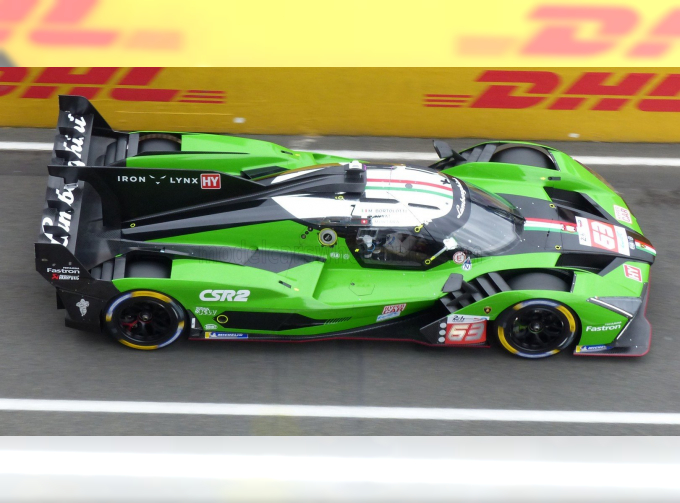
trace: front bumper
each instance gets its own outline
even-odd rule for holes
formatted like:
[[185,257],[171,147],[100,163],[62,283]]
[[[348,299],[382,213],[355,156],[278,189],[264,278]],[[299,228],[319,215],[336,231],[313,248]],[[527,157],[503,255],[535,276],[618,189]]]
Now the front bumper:
[[642,302],[634,317],[629,320],[622,331],[614,341],[606,345],[586,346],[577,345],[574,354],[578,356],[612,356],[637,357],[646,355],[649,351],[651,345],[652,329],[650,322],[646,319],[646,312],[649,296],[649,283],[645,283],[642,291],[641,298]]

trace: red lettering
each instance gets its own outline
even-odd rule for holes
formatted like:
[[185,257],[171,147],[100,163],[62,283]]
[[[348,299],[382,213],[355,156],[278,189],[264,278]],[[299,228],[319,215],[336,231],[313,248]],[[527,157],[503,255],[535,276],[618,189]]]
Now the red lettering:
[[16,23],[22,21],[34,8],[37,4],[39,0],[23,0],[19,1],[15,0],[0,0],[0,22],[5,22]]
[[592,109],[598,111],[618,111],[630,100],[626,98],[604,98],[599,101]]
[[578,108],[585,100],[585,98],[565,97],[561,97],[556,99],[548,108],[552,110],[574,110]]
[[78,30],[72,31],[69,29],[46,29],[43,28],[34,30],[30,35],[30,38],[34,43],[43,45],[92,46],[98,47],[110,45],[114,42],[118,34],[112,31],[88,30]]
[[[636,45],[628,52],[628,56],[633,57],[661,57],[670,49],[672,42],[667,40],[646,40]],[[666,37],[668,38],[680,36],[680,9],[675,9],[668,14],[665,18],[661,20],[649,34],[650,37]]]
[[[547,25],[521,50],[521,54],[536,56],[594,56],[612,49],[617,42],[606,38],[619,38],[630,33],[638,23],[639,17],[637,12],[630,8],[619,6],[593,7],[587,6],[552,5],[538,6],[530,15],[530,19],[557,23]],[[577,38],[579,27],[587,23],[597,23],[597,39],[585,40]],[[563,25],[565,21],[574,23],[567,26]]]
[[[643,111],[656,112],[680,112],[680,100],[676,99],[643,99],[638,102],[638,109]],[[676,97],[680,92],[680,74],[670,74],[653,90],[647,96],[666,97]]]
[[16,89],[17,89],[18,86],[8,85],[0,85],[0,97],[5,96],[9,94]]
[[110,94],[113,99],[121,101],[144,101],[167,102],[172,101],[175,96],[180,92],[179,90],[163,89],[142,89],[116,88],[111,90]]
[[57,0],[51,10],[43,17],[43,23],[51,23],[76,24],[82,21],[99,2],[99,0]]
[[52,97],[54,93],[58,90],[58,86],[29,86],[21,97],[23,98],[48,99]]
[[8,29],[4,29],[0,28],[0,43],[5,42],[7,38],[11,35],[11,30]]
[[90,100],[94,99],[97,95],[102,89],[101,87],[72,87],[68,92],[68,94],[73,95],[82,96]]
[[604,72],[586,72],[563,94],[590,95],[621,96],[633,96],[639,93],[640,91],[656,74],[648,73],[633,73],[627,74],[617,85],[606,85],[602,84],[614,73]]
[[[550,94],[560,85],[560,77],[553,72],[543,71],[499,70],[489,70],[476,79],[477,82],[488,82],[495,83],[499,82],[519,84],[531,84],[525,92],[527,94]],[[517,85],[491,85],[477,99],[470,108],[488,108],[519,109],[530,108],[544,101],[546,97],[530,96],[517,96],[512,94],[521,86]]]
[[35,83],[61,84],[94,85],[102,85],[107,83],[119,68],[103,68],[99,67],[91,68],[83,72],[78,71],[74,68],[65,67],[63,68],[47,68],[36,78]]
[[118,83],[119,85],[142,86],[146,86],[150,84],[163,69],[164,68],[145,67],[140,68],[131,68],[128,72]]
[[28,69],[21,67],[2,67],[0,70],[0,82],[11,83],[16,83],[21,82],[25,79],[28,74]]

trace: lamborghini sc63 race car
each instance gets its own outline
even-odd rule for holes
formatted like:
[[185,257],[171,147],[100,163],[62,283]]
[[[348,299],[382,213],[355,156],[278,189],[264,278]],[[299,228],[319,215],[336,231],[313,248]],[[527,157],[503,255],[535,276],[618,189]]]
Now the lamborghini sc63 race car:
[[262,341],[307,341],[337,338],[407,340],[433,346],[487,346],[498,343],[515,355],[531,358],[547,357],[569,347],[576,355],[642,356],[650,349],[651,327],[645,317],[649,272],[656,254],[624,200],[598,175],[564,153],[545,146],[519,142],[488,141],[457,154],[445,142],[434,142],[441,160],[428,167],[372,162],[292,150],[264,141],[209,134],[114,131],[84,97],[62,96],[39,239],[35,247],[37,271],[57,289],[57,306],[66,310],[66,326],[108,333],[128,347],[147,350],[165,347],[184,335],[197,340]]

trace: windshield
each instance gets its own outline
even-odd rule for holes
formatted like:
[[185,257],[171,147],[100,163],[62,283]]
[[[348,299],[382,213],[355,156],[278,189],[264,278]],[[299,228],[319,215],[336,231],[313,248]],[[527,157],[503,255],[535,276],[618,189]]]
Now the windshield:
[[456,240],[458,247],[467,251],[476,256],[485,256],[497,254],[509,250],[519,243],[524,220],[519,214],[516,209],[503,200],[474,186],[465,185],[469,192],[470,202],[470,210],[468,218],[462,226],[455,216],[455,210],[445,217],[434,221],[432,225],[427,226],[428,230],[438,242],[452,237]]

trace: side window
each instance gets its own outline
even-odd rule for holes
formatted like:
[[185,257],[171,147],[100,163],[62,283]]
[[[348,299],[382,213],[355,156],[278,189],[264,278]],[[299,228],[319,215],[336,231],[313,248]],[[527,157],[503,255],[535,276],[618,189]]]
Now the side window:
[[417,233],[410,229],[388,229],[363,228],[358,230],[354,238],[348,241],[358,261],[366,266],[387,267],[391,266],[420,268],[425,266],[425,261],[438,252],[438,246],[426,232]]

